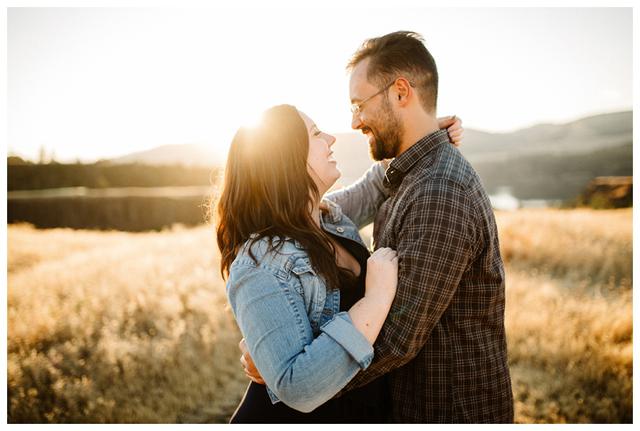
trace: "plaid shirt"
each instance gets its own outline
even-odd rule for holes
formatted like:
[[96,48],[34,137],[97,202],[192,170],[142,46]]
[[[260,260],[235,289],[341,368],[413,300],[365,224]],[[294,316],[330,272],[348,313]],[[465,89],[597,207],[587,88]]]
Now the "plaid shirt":
[[374,346],[375,356],[371,366],[357,375],[344,390],[363,385],[387,373],[392,396],[393,420],[399,422],[460,423],[513,422],[513,400],[508,366],[504,319],[505,300],[503,263],[500,255],[497,230],[491,205],[478,176],[471,166],[449,142],[446,130],[440,130],[424,137],[392,162],[385,174],[384,184],[392,194],[381,206],[374,223],[374,247],[393,247],[399,254],[399,282],[396,296],[389,315]]

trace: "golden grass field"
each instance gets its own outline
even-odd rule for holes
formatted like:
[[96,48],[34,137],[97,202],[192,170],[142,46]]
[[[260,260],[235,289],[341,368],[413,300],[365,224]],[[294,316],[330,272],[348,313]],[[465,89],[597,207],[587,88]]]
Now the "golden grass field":
[[[247,383],[239,363],[239,334],[227,305],[211,226],[151,233],[76,231],[65,229],[37,230],[25,225],[11,225],[8,229],[8,417],[9,423],[225,423],[240,399]],[[517,422],[532,423],[632,422],[632,210],[526,210],[497,214],[501,245],[507,268],[507,331]]]

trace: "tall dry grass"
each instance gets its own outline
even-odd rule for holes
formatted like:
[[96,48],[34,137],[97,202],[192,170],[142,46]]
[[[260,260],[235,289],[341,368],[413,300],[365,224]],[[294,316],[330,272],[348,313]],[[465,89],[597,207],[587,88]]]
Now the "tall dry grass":
[[506,284],[507,288],[506,323],[517,421],[544,423],[628,423],[632,420],[632,209],[603,211],[581,210],[531,210],[497,214],[502,254],[507,267]]
[[625,290],[616,295],[593,294],[587,291],[580,292],[570,291],[561,283],[543,276],[534,276],[518,271],[508,273],[506,320],[509,358],[515,402],[516,421],[527,423],[630,423],[632,419],[632,298],[631,290]]
[[[10,226],[8,233],[8,330],[8,422],[226,422],[240,398],[247,383],[239,367],[237,343],[240,336],[225,302],[224,285],[218,276],[214,237],[209,227],[140,234],[64,230],[37,230],[24,226]],[[502,249],[507,263],[507,334],[518,422],[629,422],[631,418],[632,319],[631,302],[631,211],[534,210],[497,214]]]
[[631,288],[632,275],[632,209],[602,210],[578,209],[573,210],[545,209],[522,210],[510,213],[497,213],[496,217],[499,230],[502,256],[506,264],[515,269],[522,269],[533,274],[543,274],[582,285],[591,285],[596,287]]
[[217,265],[212,231],[206,228],[142,234],[106,233],[60,229],[39,231],[23,226],[10,226],[8,233],[9,250],[8,325],[8,422],[146,422],[223,422],[238,402],[245,384],[244,376],[239,369],[237,345],[239,337],[232,315],[225,305],[224,289],[215,269]]

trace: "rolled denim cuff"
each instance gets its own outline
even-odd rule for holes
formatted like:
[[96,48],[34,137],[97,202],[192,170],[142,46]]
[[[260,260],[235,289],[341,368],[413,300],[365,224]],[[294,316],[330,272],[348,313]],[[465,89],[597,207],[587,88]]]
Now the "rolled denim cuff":
[[371,363],[373,359],[374,353],[373,347],[363,335],[355,327],[348,313],[343,311],[334,315],[333,319],[323,325],[320,330],[329,336],[344,348],[349,354],[359,365],[362,370],[366,369]]

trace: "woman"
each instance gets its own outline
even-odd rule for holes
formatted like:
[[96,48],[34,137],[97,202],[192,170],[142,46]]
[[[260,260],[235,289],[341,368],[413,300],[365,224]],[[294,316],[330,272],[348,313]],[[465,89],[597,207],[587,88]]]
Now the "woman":
[[373,357],[373,344],[390,309],[397,283],[397,259],[395,251],[385,248],[377,250],[370,256],[359,235],[357,226],[341,213],[340,207],[327,201],[321,212],[321,198],[340,176],[331,149],[335,138],[320,131],[311,119],[291,106],[283,105],[266,110],[261,126],[251,129],[241,128],[234,138],[229,152],[222,195],[218,204],[218,220],[217,234],[223,275],[228,276],[227,290],[228,298],[248,349],[266,385],[251,383],[231,422],[385,422],[387,415],[387,393],[384,378],[336,399],[332,399],[360,370],[368,367]]

